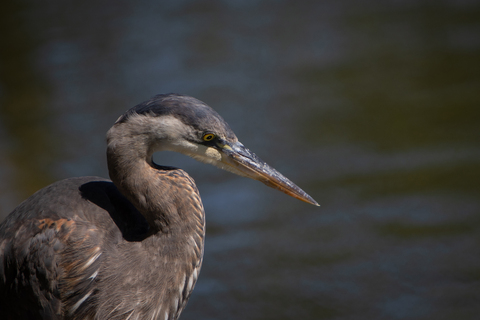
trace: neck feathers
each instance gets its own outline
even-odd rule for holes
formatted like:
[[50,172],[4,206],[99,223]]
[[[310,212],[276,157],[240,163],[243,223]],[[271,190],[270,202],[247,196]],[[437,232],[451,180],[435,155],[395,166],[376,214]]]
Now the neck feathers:
[[180,169],[162,167],[153,163],[152,158],[153,143],[137,132],[133,132],[126,122],[112,127],[107,135],[107,159],[110,178],[123,195],[143,214],[150,226],[151,233],[169,233],[173,232],[204,233],[204,211],[198,190],[192,178],[184,171]]

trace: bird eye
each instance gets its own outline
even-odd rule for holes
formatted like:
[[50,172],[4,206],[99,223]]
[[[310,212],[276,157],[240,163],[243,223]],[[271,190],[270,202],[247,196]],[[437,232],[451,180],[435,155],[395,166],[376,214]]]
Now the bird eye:
[[208,133],[203,136],[203,140],[209,142],[207,141],[212,141],[215,137],[215,135],[216,134]]

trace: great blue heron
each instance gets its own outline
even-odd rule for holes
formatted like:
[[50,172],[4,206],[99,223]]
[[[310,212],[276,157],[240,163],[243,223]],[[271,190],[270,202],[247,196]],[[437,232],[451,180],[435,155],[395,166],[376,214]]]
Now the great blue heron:
[[0,226],[0,319],[177,319],[184,308],[198,277],[203,255],[205,227],[204,210],[198,191],[192,178],[184,170],[155,164],[152,159],[153,152],[165,150],[176,151],[242,176],[258,180],[291,196],[318,206],[312,198],[242,145],[224,120],[210,107],[193,97],[164,93],[134,107],[121,116],[107,133],[107,156],[110,181],[99,177],[72,178],[55,183],[37,192],[17,207]]

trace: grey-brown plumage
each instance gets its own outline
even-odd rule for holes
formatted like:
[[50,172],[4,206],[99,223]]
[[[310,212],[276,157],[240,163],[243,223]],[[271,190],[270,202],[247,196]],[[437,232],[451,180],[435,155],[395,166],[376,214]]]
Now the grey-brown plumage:
[[197,280],[202,262],[205,230],[205,216],[199,193],[192,178],[183,170],[154,164],[151,157],[155,151],[169,150],[184,153],[196,159],[262,182],[306,202],[317,204],[313,199],[243,146],[224,120],[203,102],[187,96],[169,94],[157,96],[129,110],[121,116],[107,134],[107,159],[111,181],[96,177],[72,178],[55,183],[39,191],[19,205],[0,226],[0,319],[177,319],[185,306]]

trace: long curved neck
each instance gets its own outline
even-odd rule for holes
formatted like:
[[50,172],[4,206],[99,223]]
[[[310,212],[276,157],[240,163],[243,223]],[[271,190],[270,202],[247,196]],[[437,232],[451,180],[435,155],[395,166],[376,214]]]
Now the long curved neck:
[[125,128],[118,128],[114,126],[108,133],[107,160],[110,178],[123,195],[133,204],[146,219],[150,227],[150,234],[163,233],[204,233],[204,215],[203,206],[197,189],[192,178],[184,170],[164,168],[156,165],[151,160],[153,151],[149,141],[141,135],[130,134]]
[[[140,248],[136,242],[133,248],[143,250],[138,256],[139,260],[144,259],[134,271],[135,275],[129,278],[128,283],[135,279],[145,279],[146,275],[151,283],[148,290],[142,287],[143,296],[148,298],[156,307],[149,311],[135,310],[138,319],[152,318],[152,311],[161,314],[169,314],[168,319],[177,319],[185,305],[196,282],[203,258],[205,227],[204,209],[197,189],[192,178],[183,170],[157,166],[150,160],[154,149],[144,135],[129,131],[123,124],[113,126],[107,134],[107,159],[110,177],[119,190],[137,209],[146,219],[150,227],[148,236],[140,242]],[[156,270],[161,271],[161,276],[155,275]],[[152,269],[152,266],[161,266],[157,268]]]

